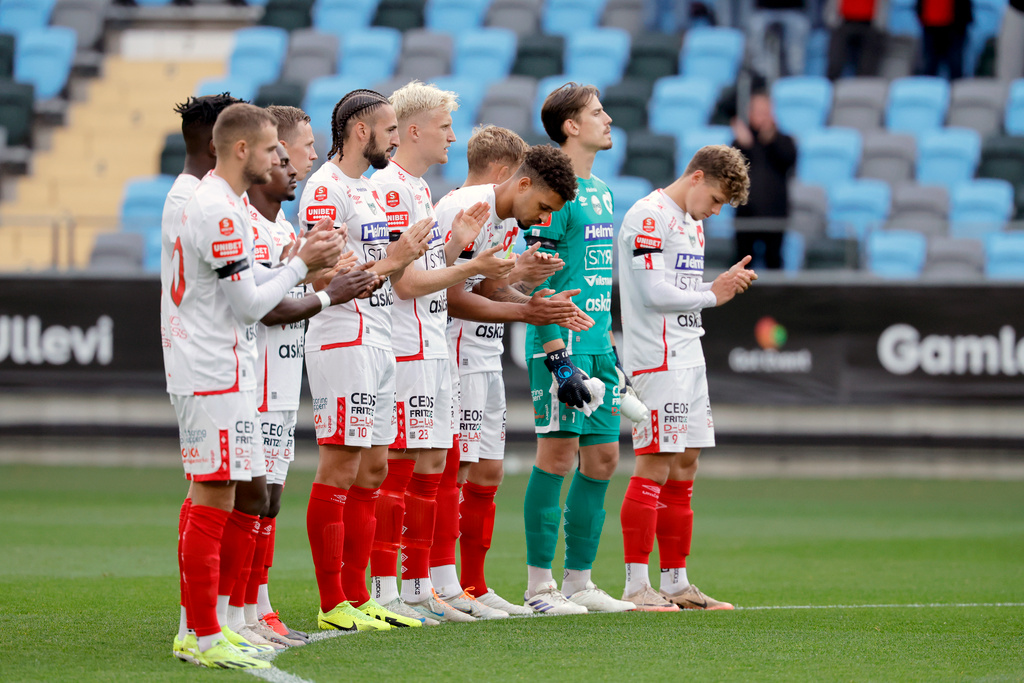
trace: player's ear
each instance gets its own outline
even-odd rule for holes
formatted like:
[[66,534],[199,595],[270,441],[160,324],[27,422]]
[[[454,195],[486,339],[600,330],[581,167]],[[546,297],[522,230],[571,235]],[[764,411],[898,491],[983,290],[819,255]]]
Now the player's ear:
[[530,190],[532,186],[532,179],[528,176],[524,175],[518,180],[517,184],[517,188],[519,192],[524,194]]
[[700,184],[704,179],[704,174],[703,170],[697,169],[691,176],[691,182],[693,186]]
[[563,123],[562,128],[563,133],[565,133],[567,137],[571,137],[579,133],[579,125],[575,119],[569,118]]

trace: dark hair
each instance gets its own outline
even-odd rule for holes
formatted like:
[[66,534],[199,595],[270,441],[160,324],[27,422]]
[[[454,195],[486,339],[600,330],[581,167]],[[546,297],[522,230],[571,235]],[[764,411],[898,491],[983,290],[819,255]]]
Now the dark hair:
[[328,159],[333,158],[336,153],[342,156],[342,149],[349,120],[357,115],[361,117],[373,112],[381,106],[389,104],[389,100],[381,94],[375,91],[367,89],[357,89],[346,94],[336,105],[332,114],[332,146],[328,154]]
[[304,111],[296,107],[283,105],[271,105],[266,107],[267,111],[276,119],[278,128],[278,133],[281,138],[285,138],[292,134],[299,124],[304,122],[308,123],[312,120]]
[[571,119],[576,120],[580,113],[592,97],[601,95],[599,89],[592,85],[584,85],[574,82],[569,82],[560,87],[547,96],[542,107],[541,118],[545,131],[551,140],[560,145],[568,140],[563,128],[564,121]]
[[564,152],[550,145],[537,145],[529,148],[522,163],[516,175],[520,177],[530,177],[533,182],[546,187],[554,191],[566,202],[572,201],[576,198],[577,190],[577,178],[570,159]]
[[190,97],[184,102],[175,105],[174,111],[182,117],[182,133],[186,142],[186,149],[189,154],[201,153],[212,135],[212,128],[220,113],[228,107],[245,101],[232,96],[227,92],[219,94],[196,97]]

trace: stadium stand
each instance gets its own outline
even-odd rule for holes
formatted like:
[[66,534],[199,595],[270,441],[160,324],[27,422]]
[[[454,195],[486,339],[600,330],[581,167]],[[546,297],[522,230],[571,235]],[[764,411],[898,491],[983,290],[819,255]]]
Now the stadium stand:
[[833,92],[832,83],[825,78],[810,76],[794,76],[777,80],[772,86],[771,95],[775,117],[780,130],[790,136],[798,137],[810,131],[821,129],[825,126],[832,106]]
[[863,151],[859,177],[880,179],[894,185],[913,180],[915,176],[915,169],[917,154],[917,143],[914,137],[909,135],[889,133],[881,130],[866,132],[863,137]]
[[304,99],[305,87],[302,83],[282,82],[264,84],[258,90],[253,102],[257,106],[265,107],[273,104],[299,107]]
[[927,238],[918,232],[895,230],[893,231],[877,231],[869,234],[866,241],[867,267],[871,273],[887,279],[912,279],[920,276],[926,258],[927,248]]
[[730,145],[733,138],[733,131],[727,126],[709,126],[694,128],[686,131],[678,140],[676,158],[677,162],[676,175],[682,175],[686,166],[695,153],[702,147],[708,145]]
[[601,25],[607,27],[623,29],[635,38],[645,30],[647,8],[644,0],[607,0],[601,20]]
[[654,188],[650,182],[644,178],[624,175],[611,178],[602,178],[608,185],[612,192],[614,200],[615,230],[617,231],[621,224],[622,219],[626,211],[635,203],[652,192]]
[[289,31],[308,27],[312,24],[311,11],[315,0],[269,0],[264,7],[264,12],[259,23],[264,26],[274,27]]
[[950,205],[950,236],[980,238],[989,233],[1004,230],[1013,213],[1014,205],[1013,186],[1006,181],[995,179],[979,179],[959,184],[952,189]]
[[512,74],[532,77],[538,79],[558,74],[562,71],[565,46],[565,39],[561,36],[549,36],[543,35],[527,36],[519,35],[516,58],[512,68]]
[[18,83],[12,80],[2,79],[0,83],[0,119],[7,132],[7,144],[12,147],[29,148],[33,145],[32,125],[33,105],[35,98],[35,87],[29,83]]
[[275,26],[262,26],[242,29],[235,32],[235,41],[229,61],[229,76],[236,78],[243,78],[257,86],[276,81],[281,71],[288,48],[289,32]]
[[185,141],[183,136],[179,131],[167,134],[164,144],[160,154],[160,158],[159,173],[165,175],[175,175],[180,174],[185,164],[186,150]]
[[543,7],[542,18],[542,26],[544,33],[552,35],[570,35],[576,32],[596,28],[598,24],[604,4],[604,0],[546,0]]
[[88,263],[88,270],[98,273],[136,273],[143,271],[146,245],[143,235],[135,233],[105,233],[97,236]]
[[592,174],[604,179],[620,176],[625,159],[628,140],[627,132],[621,128],[613,126],[611,130],[612,148],[596,156],[592,169]]
[[107,9],[113,0],[58,0],[51,17],[51,25],[69,27],[77,33],[77,49],[73,64],[73,70],[78,73],[94,76],[98,74],[102,59],[102,50],[104,43],[104,33]]
[[846,182],[832,186],[828,192],[828,221],[827,236],[831,238],[863,241],[869,233],[882,227],[889,215],[892,200],[890,186],[883,181],[868,179],[861,179]]
[[120,210],[120,231],[141,235],[145,241],[144,264],[148,270],[159,270],[160,252],[161,217],[164,201],[174,181],[174,175],[160,175],[134,179],[126,184]]
[[862,140],[859,132],[852,129],[832,127],[808,133],[801,138],[798,148],[797,175],[801,182],[809,184],[817,184],[829,188],[838,183],[851,180],[855,177],[861,159]]
[[924,133],[920,137],[917,164],[917,182],[924,185],[941,185],[949,189],[958,184],[973,178],[980,157],[981,143],[980,135],[974,130],[967,128],[945,128]]
[[335,72],[341,42],[337,36],[314,28],[297,30],[291,33],[287,50],[280,73],[280,81],[299,84],[304,87],[315,78],[330,75]]
[[977,172],[978,177],[1002,179],[1014,185],[1018,206],[1024,196],[1024,138],[1008,136],[994,136],[984,140]]
[[642,80],[628,78],[601,90],[601,101],[605,110],[612,119],[615,125],[627,131],[647,128],[647,103],[651,93],[651,89],[648,83]]
[[514,76],[504,81],[493,84],[489,87],[479,112],[477,122],[491,124],[522,132],[533,129],[533,112],[537,89],[537,82],[532,78],[521,76]]
[[481,26],[490,3],[489,0],[428,0],[425,11],[425,24],[428,29],[435,32],[451,33],[456,36],[466,31],[471,31]]
[[23,30],[18,36],[15,57],[14,77],[16,81],[32,84],[35,88],[35,95],[42,101],[60,96],[64,90],[67,83],[76,50],[77,36],[74,30],[66,27],[46,27],[48,28]]
[[949,102],[950,88],[948,81],[937,77],[920,76],[897,79],[890,86],[886,111],[886,128],[893,132],[902,132],[916,135],[942,127],[945,120]]
[[672,181],[675,177],[675,139],[670,136],[643,131],[635,131],[628,136],[626,157],[622,169],[623,175],[642,177],[647,180],[655,187],[663,187]]
[[985,248],[985,273],[988,278],[1024,281],[1024,232],[1017,231],[1004,233],[1000,232],[989,234],[984,242]]
[[921,186],[911,183],[904,183],[893,188],[891,214],[885,226],[887,230],[914,231],[927,235],[948,235],[949,193],[945,188],[937,186]]
[[465,32],[456,36],[452,61],[452,72],[454,76],[475,81],[485,86],[493,82],[505,79],[510,73],[516,58],[518,38],[513,31],[495,28],[484,28]]
[[540,29],[540,20],[542,0],[494,0],[487,14],[485,25],[492,27],[505,28],[511,30],[517,34],[520,39],[538,34]]
[[404,33],[401,53],[395,75],[398,79],[407,81],[417,79],[426,82],[449,72],[452,58],[453,44],[451,36],[445,33],[436,33],[426,29],[410,29]]
[[630,50],[630,35],[621,29],[607,28],[600,28],[589,31],[575,31],[567,39],[564,61],[564,72],[578,82],[591,83],[602,89],[605,85],[620,81],[629,58]]
[[985,255],[982,243],[974,239],[961,239],[943,236],[929,238],[925,265],[920,276],[923,280],[949,282],[954,281],[971,281],[983,279],[984,274]]
[[340,75],[357,78],[367,83],[371,83],[391,77],[394,73],[402,47],[402,33],[394,28],[382,27],[374,27],[347,35],[342,43],[336,72]]
[[319,31],[326,33],[332,33],[342,36],[369,27],[375,15],[379,0],[317,0],[312,9],[312,26]]
[[346,93],[352,90],[371,85],[362,79],[343,75],[320,77],[311,81],[306,91],[301,107],[311,118],[311,126],[316,132],[315,137],[319,138],[327,134],[330,129],[331,116],[338,99],[338,92]]
[[679,74],[678,66],[681,43],[678,36],[659,33],[645,33],[633,38],[631,48],[630,59],[626,72],[627,77],[646,80],[651,84],[661,78]]
[[832,110],[831,125],[858,129],[864,133],[881,128],[886,104],[889,84],[887,80],[880,78],[856,77],[837,80],[834,85],[834,101]]
[[256,97],[259,86],[247,77],[241,76],[230,75],[205,79],[198,83],[193,94],[197,96],[210,95],[229,91],[233,96],[250,101]]
[[25,32],[43,29],[48,25],[56,0],[4,0],[0,5],[0,32],[10,33],[20,38]]
[[381,0],[378,6],[373,25],[393,28],[402,32],[424,26],[425,0]]
[[487,83],[476,79],[454,76],[442,76],[431,81],[439,88],[457,93],[458,97],[459,108],[452,113],[453,123],[453,129],[460,141],[468,139],[476,122],[479,111],[486,93]]
[[0,78],[8,79],[13,76],[16,37],[12,34],[6,33],[0,33]]
[[956,80],[952,85],[950,104],[947,121],[948,126],[974,129],[982,137],[1000,133],[1006,105],[1007,91],[1006,85],[994,79],[971,79]]
[[712,79],[720,87],[730,85],[735,82],[744,51],[744,34],[736,29],[721,27],[700,27],[692,29],[686,33],[680,55],[680,73],[686,76],[698,76]]
[[717,89],[713,81],[700,77],[675,76],[659,79],[655,84],[649,107],[649,124],[651,131],[668,135],[681,136],[687,130],[707,125],[716,101]]
[[1007,134],[1017,136],[1024,136],[1024,79],[1017,79],[1011,85],[1008,95],[1004,121],[1004,128]]

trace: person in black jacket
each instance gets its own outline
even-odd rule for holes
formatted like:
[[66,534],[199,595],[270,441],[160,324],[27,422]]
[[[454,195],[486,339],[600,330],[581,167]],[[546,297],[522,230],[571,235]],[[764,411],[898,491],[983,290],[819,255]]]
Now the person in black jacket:
[[923,29],[924,75],[937,76],[942,65],[947,67],[947,76],[950,80],[962,78],[963,74],[964,51],[968,26],[973,20],[972,0],[917,0],[916,9]]
[[[737,116],[732,119],[734,138],[733,145],[745,155],[750,164],[749,173],[751,186],[748,204],[736,208],[737,226],[736,237],[737,259],[751,254],[757,266],[772,269],[781,268],[781,249],[785,220],[788,214],[788,197],[787,180],[796,163],[796,148],[793,138],[778,131],[772,108],[772,102],[766,90],[752,92],[749,103],[748,114],[749,125]],[[762,220],[757,222],[757,230],[743,230],[743,218],[778,219],[777,229]],[[763,265],[757,263],[763,259]]]

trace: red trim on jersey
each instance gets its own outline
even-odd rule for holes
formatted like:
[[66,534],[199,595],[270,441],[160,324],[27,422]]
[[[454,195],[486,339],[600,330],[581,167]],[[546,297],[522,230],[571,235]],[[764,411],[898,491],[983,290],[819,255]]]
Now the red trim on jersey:
[[223,429],[219,431],[219,443],[220,465],[216,472],[210,474],[190,476],[192,481],[219,481],[230,480],[230,459],[231,455],[230,442],[230,434],[229,430]]
[[641,370],[637,370],[631,374],[635,375],[661,371],[666,371],[668,368],[667,327],[667,321],[663,319],[663,344],[664,350],[663,363],[658,367]]
[[419,339],[419,349],[417,353],[406,356],[396,356],[396,362],[405,362],[424,359],[424,349],[422,327],[422,322],[419,317],[418,312],[418,302],[414,299],[413,301],[414,313],[417,323]]
[[333,445],[345,445],[345,430],[347,425],[346,408],[346,401],[345,397],[337,397],[337,411],[335,419],[335,432],[327,437],[317,438],[318,445],[330,444]]
[[651,409],[652,440],[650,444],[644,447],[638,449],[634,449],[636,455],[642,455],[660,453],[660,438],[658,422],[658,411]]
[[338,348],[357,346],[362,345],[363,321],[363,316],[360,310],[357,302],[353,301],[356,311],[359,316],[359,330],[357,336],[354,340],[347,342],[342,342],[331,344],[322,345],[319,350],[328,350]]
[[460,367],[461,359],[460,353],[461,347],[461,340],[463,331],[463,327],[460,327],[458,335],[456,342],[456,360],[457,372]]
[[407,449],[407,436],[405,426],[405,406],[404,402],[396,402],[396,411],[397,429],[395,441],[388,448],[395,450],[402,450]]
[[238,341],[237,332],[235,332],[235,343],[232,349],[235,356],[236,365],[235,368],[235,381],[233,385],[227,389],[210,391],[194,392],[193,395],[197,396],[220,395],[230,393],[234,393],[239,391],[239,371],[240,366],[237,351],[237,347]]
[[267,398],[268,394],[268,359],[269,347],[265,350],[264,357],[265,362],[264,365],[263,392],[263,399],[261,404],[258,408],[258,412],[267,412],[268,407],[267,406],[268,402]]

